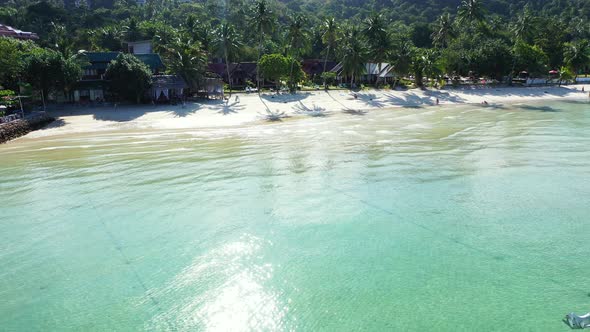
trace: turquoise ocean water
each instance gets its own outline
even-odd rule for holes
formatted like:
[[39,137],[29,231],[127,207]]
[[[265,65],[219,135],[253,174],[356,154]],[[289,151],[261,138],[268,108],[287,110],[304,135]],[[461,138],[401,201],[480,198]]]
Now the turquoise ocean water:
[[23,138],[0,147],[0,331],[131,331],[135,330],[202,331],[388,331],[568,331],[561,320],[567,312],[590,312],[590,104],[580,101],[494,107],[462,106],[373,111],[366,114],[337,114],[243,127],[181,131],[106,132],[39,139]]

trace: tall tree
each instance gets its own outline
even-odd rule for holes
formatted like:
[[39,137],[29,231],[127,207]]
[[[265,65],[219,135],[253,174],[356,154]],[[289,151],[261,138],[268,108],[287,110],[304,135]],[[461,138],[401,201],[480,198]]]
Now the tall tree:
[[187,84],[191,89],[195,89],[199,87],[199,82],[204,75],[207,62],[207,56],[205,51],[201,48],[201,44],[197,41],[194,40],[189,36],[185,34],[183,36],[177,37],[169,43],[163,46],[164,54],[164,59],[169,71],[183,78]]
[[522,41],[529,43],[532,41],[532,37],[534,34],[535,25],[534,24],[534,17],[531,11],[529,4],[527,4],[524,8],[522,13],[518,15],[514,23],[511,25],[510,30],[514,38],[515,42]]
[[267,54],[262,56],[259,65],[261,71],[264,76],[264,78],[275,82],[276,86],[277,94],[280,89],[280,83],[281,79],[289,75],[290,59],[280,54]]
[[292,85],[294,81],[293,76],[293,71],[295,63],[299,61],[299,56],[306,51],[309,47],[309,34],[306,28],[306,18],[302,15],[298,14],[291,17],[288,29],[287,37],[289,44],[289,55],[296,61],[290,61],[290,68],[289,79],[291,92],[295,92],[294,86]]
[[[402,77],[406,75],[410,72],[411,67],[414,56],[414,46],[409,39],[401,39],[395,42],[396,52],[393,52],[390,60],[393,65],[393,69],[397,77]],[[397,81],[397,79],[394,83],[394,88]]]
[[560,87],[563,82],[567,82],[566,83],[571,80],[574,80],[577,75],[574,75],[569,67],[562,66],[559,72],[559,85]]
[[76,82],[80,79],[82,72],[81,66],[82,62],[77,55],[72,55],[66,59],[60,52],[48,49],[34,49],[28,56],[26,60],[25,73],[24,77],[33,87],[41,91],[44,104],[50,92],[63,92],[66,97],[69,97],[69,93],[72,89]]
[[226,22],[223,22],[216,31],[215,49],[219,55],[223,56],[225,63],[226,71],[228,79],[230,90],[229,94],[231,98],[232,82],[230,68],[230,59],[232,59],[236,56],[239,51],[240,47],[242,46],[239,35],[235,29],[234,26]]
[[537,46],[524,43],[525,42],[519,42],[513,47],[512,54],[515,60],[515,67],[516,71],[526,71],[533,75],[539,75],[547,73],[547,68],[548,58],[545,52]]
[[111,62],[108,66],[105,73],[105,78],[110,81],[111,89],[113,93],[123,100],[133,101],[139,103],[151,84],[151,72],[147,65],[142,62],[132,54],[125,54],[123,53],[118,55],[116,59]]
[[50,46],[62,54],[65,58],[69,58],[71,56],[75,53],[74,48],[74,41],[71,34],[67,30],[66,26],[64,25],[53,22],[50,23],[51,29],[49,34]]
[[215,43],[214,39],[215,35],[215,32],[210,22],[201,22],[197,27],[196,32],[193,38],[201,44],[201,48],[209,55],[211,54]]
[[142,39],[143,35],[138,22],[136,18],[132,17],[127,24],[123,26],[123,31],[125,31],[125,35],[126,41],[137,41]]
[[439,55],[437,51],[432,49],[427,49],[422,52],[421,58],[422,57],[423,72],[427,79],[431,79],[436,82],[442,72],[441,67],[439,63]]
[[262,52],[263,43],[265,36],[265,34],[269,33],[273,30],[274,20],[273,14],[268,4],[267,0],[256,0],[254,4],[254,8],[251,22],[255,30],[258,34],[258,41],[257,70],[256,74],[257,84],[257,88],[260,93],[260,73],[259,64]]
[[342,73],[350,78],[350,84],[352,89],[355,77],[357,78],[366,72],[366,63],[368,56],[367,49],[362,40],[360,32],[357,27],[349,27],[345,38],[346,42],[342,49]]
[[[323,73],[325,73],[327,68],[327,63],[330,53],[330,51],[334,49],[338,40],[339,32],[339,28],[336,21],[334,17],[331,17],[324,20],[322,24],[322,40],[326,48],[326,53],[324,61],[323,69]],[[327,89],[326,81],[326,77],[324,74],[323,83],[325,88]]]
[[449,43],[451,38],[455,37],[455,31],[452,18],[449,13],[445,13],[439,17],[435,23],[435,27],[434,31],[431,36],[434,45],[442,48],[446,48]]
[[590,65],[590,46],[588,41],[584,40],[581,40],[565,44],[564,61],[567,66],[574,74],[576,78],[580,70],[586,66]]
[[382,69],[382,63],[387,58],[387,54],[390,48],[390,39],[386,29],[386,23],[381,14],[373,13],[365,22],[364,33],[367,39],[369,48],[371,55],[371,60],[377,62],[378,70],[377,76],[375,84],[378,85]]
[[471,25],[475,23],[483,21],[485,17],[485,10],[481,0],[463,0],[458,8],[457,17],[460,24],[467,24]]
[[7,89],[17,90],[19,81],[23,75],[25,67],[25,61],[26,57],[39,47],[33,41],[24,41],[12,38],[0,38],[0,85]]
[[91,46],[93,51],[118,51],[122,50],[122,44],[125,34],[124,28],[117,25],[110,25],[96,30],[92,30],[90,36],[91,42]]
[[413,59],[412,62],[411,68],[414,76],[414,80],[415,86],[419,88],[423,88],[424,82],[423,84],[425,65],[425,59],[421,52],[417,52],[417,53]]

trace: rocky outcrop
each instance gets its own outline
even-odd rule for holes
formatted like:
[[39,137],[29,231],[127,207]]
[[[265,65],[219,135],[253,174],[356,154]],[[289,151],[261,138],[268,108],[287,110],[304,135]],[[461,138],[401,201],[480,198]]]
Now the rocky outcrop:
[[54,121],[55,119],[51,117],[44,114],[29,116],[25,119],[21,119],[13,121],[8,123],[0,124],[0,144],[19,137],[25,135],[30,132],[41,128]]

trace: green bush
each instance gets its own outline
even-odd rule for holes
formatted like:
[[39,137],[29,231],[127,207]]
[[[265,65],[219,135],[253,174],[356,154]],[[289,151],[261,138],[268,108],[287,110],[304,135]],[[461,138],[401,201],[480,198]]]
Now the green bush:
[[105,78],[110,81],[110,87],[112,92],[122,100],[133,101],[140,103],[142,98],[151,85],[151,72],[148,66],[141,62],[138,58],[131,54],[122,54],[118,55],[116,59],[111,62],[106,69]]

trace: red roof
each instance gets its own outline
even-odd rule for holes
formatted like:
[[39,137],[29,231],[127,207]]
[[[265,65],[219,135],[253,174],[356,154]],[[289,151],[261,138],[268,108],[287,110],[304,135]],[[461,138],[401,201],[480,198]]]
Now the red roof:
[[0,24],[0,37],[9,37],[21,39],[33,39],[35,40],[39,38],[36,33],[22,31],[6,25]]

